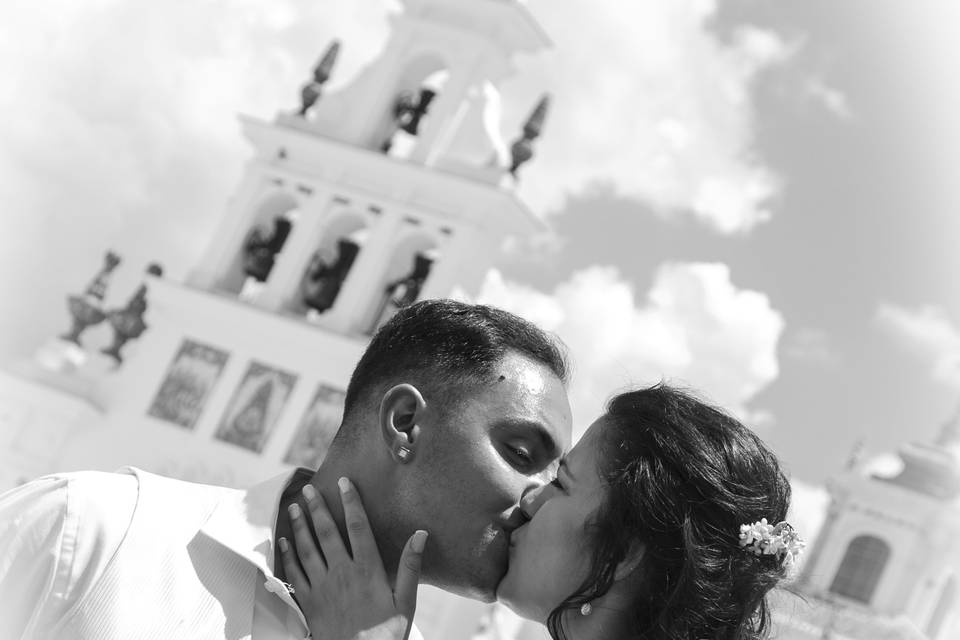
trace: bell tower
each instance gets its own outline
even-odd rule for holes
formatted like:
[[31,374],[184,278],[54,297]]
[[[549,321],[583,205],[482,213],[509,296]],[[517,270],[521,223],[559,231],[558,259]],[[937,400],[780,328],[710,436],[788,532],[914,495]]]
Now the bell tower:
[[[335,92],[324,86],[336,74],[341,42],[329,43],[310,72],[305,62],[304,84],[282,112],[269,121],[241,115],[239,122],[254,152],[201,257],[182,282],[161,278],[153,268],[128,308],[108,313],[100,308],[103,286],[119,259],[111,253],[90,294],[69,300],[75,326],[62,338],[80,366],[60,367],[55,375],[85,384],[74,394],[86,408],[57,448],[43,447],[43,457],[20,475],[84,468],[111,470],[126,464],[193,481],[242,486],[295,466],[317,466],[338,426],[348,377],[373,332],[399,309],[421,299],[447,297],[459,290],[473,295],[507,238],[535,234],[544,226],[515,195],[517,169],[530,159],[546,115],[548,100],[542,99],[509,146],[501,137],[498,84],[509,73],[514,55],[542,50],[549,42],[523,4],[514,0],[404,0],[383,53]],[[108,316],[118,335],[103,351],[112,368],[89,366],[102,360],[93,349]],[[37,386],[37,400],[16,415],[46,416],[50,393]],[[37,432],[37,425],[23,425],[23,432]]]
[[900,469],[893,475],[867,474],[854,463],[830,483],[831,502],[823,527],[805,562],[799,585],[802,591],[834,610],[829,624],[837,630],[860,619],[906,620],[932,640],[949,640],[960,635],[960,553],[955,542],[960,533],[960,412],[946,423],[933,442],[909,442],[898,450]]
[[188,285],[196,289],[233,297],[271,313],[298,318],[343,336],[367,336],[399,307],[421,298],[447,296],[455,286],[474,290],[506,236],[534,234],[541,224],[513,194],[517,166],[529,158],[547,108],[543,100],[510,150],[501,138],[498,83],[508,74],[515,53],[540,51],[550,43],[521,3],[501,0],[404,0],[405,11],[393,18],[393,30],[383,53],[340,90],[325,96],[323,85],[335,70],[340,44],[332,42],[303,88],[300,107],[278,115],[272,123],[242,116],[243,132],[256,150],[240,186]]
[[[403,154],[413,162],[433,167],[466,150],[459,147],[472,142],[476,151],[487,154],[476,159],[495,164],[502,159],[488,154],[503,151],[495,129],[499,122],[482,121],[498,115],[489,111],[498,109],[497,86],[511,71],[513,57],[518,53],[534,53],[549,45],[549,40],[521,2],[480,0],[403,0],[404,12],[394,17],[392,33],[381,56],[360,73],[346,88],[321,100],[302,118],[286,116],[277,121],[359,148],[388,151],[396,148],[398,131],[417,137]],[[488,178],[495,179],[495,170]]]

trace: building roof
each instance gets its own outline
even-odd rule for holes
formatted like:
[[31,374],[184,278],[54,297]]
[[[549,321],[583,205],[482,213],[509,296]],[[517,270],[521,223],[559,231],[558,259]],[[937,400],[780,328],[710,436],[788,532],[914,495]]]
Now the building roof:
[[872,476],[878,480],[890,483],[934,498],[951,501],[960,497],[960,408],[955,415],[945,423],[937,437],[932,443],[922,442],[910,442],[901,447],[898,453],[904,465],[900,473],[892,477]]

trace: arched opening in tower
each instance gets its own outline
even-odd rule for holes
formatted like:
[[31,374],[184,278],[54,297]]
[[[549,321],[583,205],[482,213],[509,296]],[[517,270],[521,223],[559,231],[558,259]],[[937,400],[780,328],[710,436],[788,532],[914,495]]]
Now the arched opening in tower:
[[285,245],[293,230],[298,214],[298,201],[291,195],[281,191],[277,191],[263,199],[258,207],[247,232],[242,241],[235,251],[235,256],[228,269],[221,279],[220,289],[248,301],[255,300],[266,284]]
[[379,285],[375,290],[378,294],[370,321],[367,326],[367,333],[372,334],[399,310],[419,300],[434,266],[441,256],[434,239],[425,233],[415,233],[398,244],[379,281]]
[[840,595],[865,604],[869,604],[879,584],[885,568],[890,558],[891,552],[889,544],[880,538],[869,535],[862,535],[853,539],[849,544],[829,589],[833,593]]
[[297,293],[291,305],[293,311],[304,314],[308,320],[318,319],[320,315],[332,309],[354,264],[357,260],[368,235],[368,229],[363,218],[357,214],[349,213],[336,218],[324,228],[320,239],[300,280]]
[[381,144],[380,150],[392,157],[403,159],[409,158],[416,146],[418,135],[424,131],[432,120],[431,107],[435,105],[449,77],[449,72],[446,65],[441,58],[433,54],[426,54],[412,60],[398,79],[393,100],[390,104],[390,114],[391,122],[387,134]]

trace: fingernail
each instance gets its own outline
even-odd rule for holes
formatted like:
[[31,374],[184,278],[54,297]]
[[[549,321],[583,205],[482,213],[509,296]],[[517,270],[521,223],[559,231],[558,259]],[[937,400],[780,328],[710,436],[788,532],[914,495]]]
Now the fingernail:
[[281,551],[285,553],[288,552],[289,548],[289,544],[286,538],[282,537],[278,541]]
[[316,491],[312,485],[308,484],[302,488],[302,493],[308,502],[313,501],[316,496]]
[[414,533],[411,543],[411,547],[415,552],[420,553],[424,550],[425,544],[428,536],[428,532],[424,530],[419,530]]
[[345,493],[349,490],[350,486],[350,481],[346,477],[342,477],[338,479],[338,485],[341,492]]
[[297,518],[301,516],[301,511],[299,505],[295,503],[293,503],[288,507],[288,511],[291,518]]

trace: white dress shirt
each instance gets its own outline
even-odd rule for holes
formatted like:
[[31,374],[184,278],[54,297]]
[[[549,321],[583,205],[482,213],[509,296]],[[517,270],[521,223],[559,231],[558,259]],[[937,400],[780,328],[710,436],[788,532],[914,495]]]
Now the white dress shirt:
[[[288,640],[309,637],[304,617],[285,587],[273,574],[274,531],[281,495],[294,476],[285,473],[245,491],[188,483],[129,468],[116,473],[85,472],[47,476],[0,496],[0,640],[207,640]],[[415,627],[410,638],[422,640]]]

